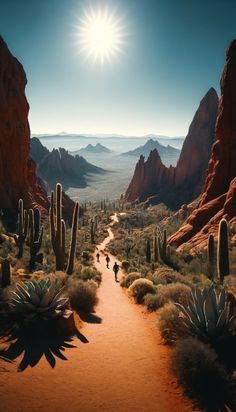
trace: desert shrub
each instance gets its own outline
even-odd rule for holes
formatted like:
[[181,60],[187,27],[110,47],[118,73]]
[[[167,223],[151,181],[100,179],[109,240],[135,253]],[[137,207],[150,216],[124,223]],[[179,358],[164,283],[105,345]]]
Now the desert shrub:
[[87,266],[89,267],[84,267],[79,271],[78,278],[84,281],[92,280],[92,279],[99,283],[101,282],[101,274],[93,267]]
[[196,400],[199,406],[208,410],[222,410],[221,408],[226,404],[230,394],[230,389],[229,378],[226,371],[221,363],[218,361],[216,352],[209,346],[193,338],[188,338],[177,342],[172,357],[172,368],[180,384],[183,385],[188,395],[192,398]]
[[178,272],[173,270],[173,269],[166,267],[162,267],[158,269],[157,269],[154,273],[149,275],[148,278],[153,281],[154,284],[162,284],[177,283],[177,282],[185,284],[191,286],[191,282],[186,279],[185,276],[182,275]]
[[69,280],[66,290],[67,295],[69,298],[71,307],[77,312],[89,313],[93,312],[98,302],[97,294],[97,290],[96,283],[92,281],[85,282],[81,280],[79,280],[72,278],[74,279]]
[[122,278],[120,282],[120,286],[125,288],[129,288],[135,280],[139,279],[141,278],[141,274],[137,272],[132,272]]
[[224,281],[224,286],[227,291],[231,291],[235,296],[236,294],[236,276],[230,275],[229,276],[225,276]]
[[155,294],[156,292],[156,290],[153,284],[150,280],[140,278],[142,279],[136,279],[132,284],[129,289],[130,295],[134,298],[135,302],[140,304],[143,303],[144,296],[148,293]]
[[128,271],[130,265],[129,261],[125,260],[123,260],[121,264],[121,268],[125,271]]
[[155,294],[151,294],[149,293],[145,295],[144,300],[144,305],[147,306],[148,311],[153,312],[160,308],[161,307],[166,303],[166,301],[165,299],[161,299],[163,298],[161,294],[160,296],[159,293]]
[[177,308],[174,303],[168,303],[163,306],[158,312],[158,325],[161,335],[165,342],[169,344],[173,344],[176,340],[185,338],[191,336],[191,332],[187,329],[183,322],[178,309]]
[[158,285],[156,289],[156,295],[148,297],[144,299],[144,303],[150,311],[156,310],[161,307],[170,302],[185,304],[186,305],[191,295],[191,289],[189,286],[179,283],[173,283],[175,284]]
[[164,298],[166,301],[166,303],[171,301],[175,303],[179,303],[185,305],[187,305],[189,299],[191,295],[191,288],[188,286],[184,284],[180,283],[177,282],[177,283],[165,285],[166,286],[160,286],[158,289],[158,294],[162,294]]

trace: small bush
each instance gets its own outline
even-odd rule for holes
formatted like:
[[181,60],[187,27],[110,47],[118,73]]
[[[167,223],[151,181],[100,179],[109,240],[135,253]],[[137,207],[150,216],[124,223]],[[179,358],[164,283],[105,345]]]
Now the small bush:
[[149,293],[145,295],[144,299],[144,303],[147,307],[148,311],[153,312],[160,308],[161,307],[166,303],[166,300],[164,298],[162,301],[162,295],[159,295],[158,291],[157,294],[151,294]]
[[156,293],[156,290],[153,284],[150,280],[140,278],[142,279],[138,279],[133,282],[129,289],[130,293],[131,296],[135,299],[136,303],[140,303],[139,304],[143,303],[144,297],[145,295],[149,293],[154,294]]
[[192,398],[196,400],[200,407],[207,408],[207,410],[220,410],[226,404],[229,397],[230,390],[229,379],[227,373],[222,364],[219,363],[216,352],[207,345],[193,338],[187,338],[189,339],[180,340],[176,345],[172,357],[172,368],[180,384],[183,385],[188,395]]
[[153,281],[153,283],[157,285],[160,284],[180,283],[182,283],[191,286],[191,282],[187,280],[184,276],[170,268],[166,267],[162,267],[162,268],[157,269],[154,273],[149,275],[148,278]]
[[120,286],[125,288],[129,288],[136,279],[140,279],[141,278],[141,274],[137,272],[132,272],[130,273],[121,279],[120,284]]
[[185,338],[191,336],[190,331],[185,327],[178,309],[177,308],[174,303],[168,303],[163,306],[158,312],[159,320],[158,325],[161,335],[165,342],[169,344],[173,344],[176,340]]
[[84,280],[82,281],[94,280],[99,283],[101,282],[101,275],[95,268],[91,267],[83,267],[79,273],[78,275],[79,279]]
[[94,312],[95,307],[98,303],[98,299],[96,294],[97,290],[96,284],[93,281],[85,282],[81,280],[71,279],[68,284],[66,291],[69,298],[72,309],[79,313],[81,312],[85,313],[89,313]]
[[128,270],[130,265],[129,261],[125,260],[123,260],[121,264],[122,271],[123,270],[127,272]]

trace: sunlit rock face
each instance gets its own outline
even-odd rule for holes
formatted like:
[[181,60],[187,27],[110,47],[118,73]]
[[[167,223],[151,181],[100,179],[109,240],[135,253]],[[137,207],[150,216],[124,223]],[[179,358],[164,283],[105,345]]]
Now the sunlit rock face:
[[169,206],[175,208],[179,208],[182,204],[191,202],[200,194],[205,177],[215,133],[215,128],[218,106],[218,97],[215,90],[211,88],[201,101],[191,124],[186,138],[176,167],[171,166],[169,167],[164,166],[159,155],[156,150],[152,150],[146,162],[142,156],[136,166],[132,180],[125,194],[126,200],[130,201],[149,202],[159,202],[163,201]]
[[233,226],[236,225],[236,114],[236,39],[230,45],[226,53],[226,62],[221,79],[221,94],[216,125],[216,139],[210,160],[206,179],[204,187],[197,207],[177,233],[171,237],[170,242],[178,246],[188,242],[189,246],[205,246],[209,233],[216,233],[219,221],[223,217],[227,219]]

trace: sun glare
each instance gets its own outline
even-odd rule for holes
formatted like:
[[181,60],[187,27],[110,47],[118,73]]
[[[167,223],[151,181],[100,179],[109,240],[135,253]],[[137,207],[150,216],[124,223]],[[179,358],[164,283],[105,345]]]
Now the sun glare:
[[83,19],[81,19],[78,28],[78,40],[80,51],[84,52],[87,58],[91,58],[96,62],[104,63],[110,61],[121,53],[124,40],[124,33],[119,19],[115,15],[107,10],[108,9],[95,11],[91,9],[90,11],[86,13]]

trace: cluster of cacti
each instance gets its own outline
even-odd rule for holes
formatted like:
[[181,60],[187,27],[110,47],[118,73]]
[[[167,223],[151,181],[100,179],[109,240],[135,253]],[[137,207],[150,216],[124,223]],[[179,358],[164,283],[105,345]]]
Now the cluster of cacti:
[[231,317],[229,304],[226,293],[223,287],[217,287],[213,284],[212,286],[201,290],[199,288],[195,288],[191,293],[191,298],[187,307],[177,303],[175,304],[181,312],[183,316],[183,322],[191,335],[196,335],[200,338],[206,340],[214,341],[222,336],[224,336],[229,332],[235,321],[236,313]]
[[[229,275],[230,271],[229,266],[229,258],[228,235],[228,225],[226,220],[222,219],[219,224],[218,236],[217,255],[216,257],[218,278],[221,284],[223,284],[224,278],[225,276]],[[208,262],[208,275],[210,279],[213,279],[215,274],[215,244],[214,237],[211,233],[208,238],[208,246],[207,250]]]
[[18,254],[17,256],[19,259],[22,258],[23,254],[24,243],[25,243],[28,232],[28,212],[24,209],[23,200],[19,198],[18,211],[18,234],[15,234],[14,237],[15,242],[18,248]]
[[62,218],[62,186],[58,183],[56,187],[56,203],[55,214],[54,211],[54,192],[51,193],[51,200],[49,216],[50,218],[50,223],[51,239],[53,250],[55,254],[56,260],[56,270],[60,270],[64,271],[66,266],[66,272],[67,274],[71,274],[73,272],[76,244],[78,223],[79,205],[78,203],[75,204],[73,216],[71,238],[70,248],[68,261],[67,266],[66,265],[66,229],[65,222]]
[[1,266],[1,285],[3,288],[9,286],[11,283],[11,267],[10,262],[8,258],[4,259],[2,259],[0,264]]
[[30,260],[29,265],[30,269],[34,269],[36,262],[42,263],[43,258],[43,254],[39,253],[42,243],[43,231],[43,227],[40,228],[41,215],[38,209],[33,210],[31,209],[28,211],[24,209],[23,200],[19,198],[18,221],[18,234],[15,234],[14,237],[15,242],[18,248],[18,252],[17,256],[19,259],[23,257],[24,246],[25,242],[30,248]]
[[45,320],[49,320],[58,317],[63,317],[68,318],[72,312],[69,309],[69,299],[62,296],[63,287],[59,285],[56,281],[52,281],[48,278],[39,281],[35,280],[31,281],[27,281],[21,284],[16,284],[15,289],[10,292],[9,303],[11,309],[17,316],[26,321],[35,322],[40,319]]

